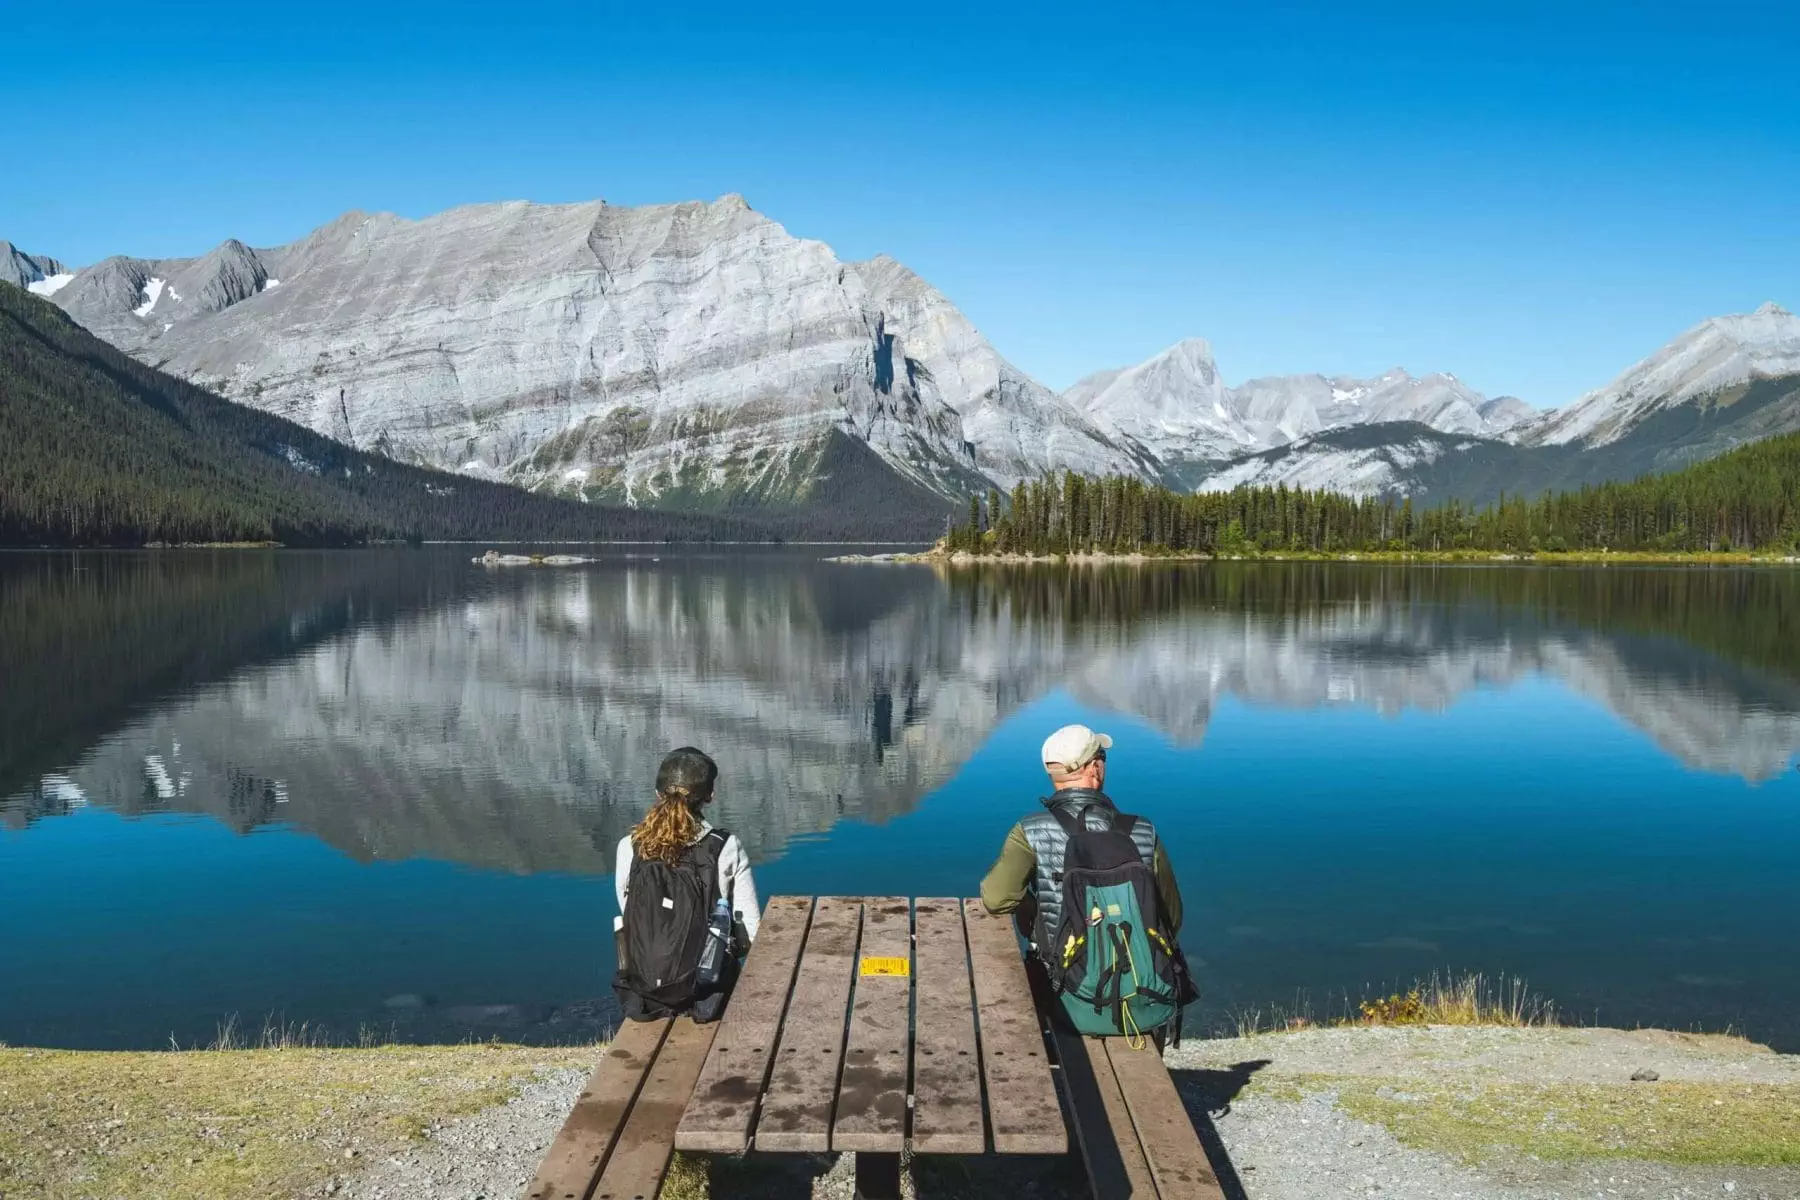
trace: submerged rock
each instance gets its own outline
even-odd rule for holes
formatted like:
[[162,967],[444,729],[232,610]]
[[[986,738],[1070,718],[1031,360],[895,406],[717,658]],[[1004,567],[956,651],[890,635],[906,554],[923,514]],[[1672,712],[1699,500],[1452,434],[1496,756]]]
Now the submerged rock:
[[431,1006],[434,1002],[430,996],[417,993],[400,993],[387,997],[383,1002],[383,1007],[392,1010],[418,1010]]

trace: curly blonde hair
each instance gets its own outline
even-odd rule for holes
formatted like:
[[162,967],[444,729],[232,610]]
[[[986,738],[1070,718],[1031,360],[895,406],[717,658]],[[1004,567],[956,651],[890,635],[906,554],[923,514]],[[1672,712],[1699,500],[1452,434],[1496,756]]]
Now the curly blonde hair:
[[636,854],[643,858],[673,865],[699,837],[701,829],[700,809],[711,799],[718,773],[716,762],[694,747],[681,747],[664,757],[657,773],[654,804],[646,815],[632,830],[631,837]]

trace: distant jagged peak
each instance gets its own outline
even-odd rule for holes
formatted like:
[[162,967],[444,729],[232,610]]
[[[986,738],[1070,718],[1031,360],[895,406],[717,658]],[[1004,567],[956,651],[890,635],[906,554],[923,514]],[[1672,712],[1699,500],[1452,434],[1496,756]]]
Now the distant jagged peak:
[[[1211,343],[1206,338],[1190,337],[1174,343],[1147,359],[1134,365],[1090,375],[1070,389],[1071,394],[1081,388],[1088,392],[1087,402],[1103,406],[1120,398],[1109,393],[1140,392],[1147,387],[1158,392],[1165,403],[1179,400],[1176,391],[1183,387],[1197,387],[1209,393],[1225,386],[1220,376]],[[1106,382],[1097,391],[1091,385],[1103,378]]]
[[1794,314],[1774,301],[1770,299],[1761,305],[1750,315],[1760,317],[1789,317]]
[[269,277],[269,272],[261,257],[239,240],[231,237],[190,266],[172,276],[176,302],[186,304],[181,311],[185,316],[197,312],[218,312],[261,293]]
[[56,293],[54,301],[87,328],[96,329],[111,322],[130,319],[144,302],[145,294],[154,275],[152,262],[116,254],[79,271],[67,285]]
[[[74,274],[59,261],[49,257],[27,254],[9,241],[0,241],[0,280],[28,289],[39,295],[50,295]],[[61,280],[58,284],[47,286],[51,280]]]

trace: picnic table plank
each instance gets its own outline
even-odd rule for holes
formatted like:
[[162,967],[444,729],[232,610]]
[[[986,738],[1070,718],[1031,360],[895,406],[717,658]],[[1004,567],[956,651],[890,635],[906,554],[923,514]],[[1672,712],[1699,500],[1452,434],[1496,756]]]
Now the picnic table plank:
[[1086,1038],[1072,1032],[1059,1031],[1056,1035],[1077,1136],[1095,1200],[1156,1200],[1158,1193],[1151,1170],[1133,1124],[1103,1039]]
[[1054,1082],[1045,1054],[1042,1031],[1031,995],[1018,942],[1010,917],[988,914],[979,899],[967,899],[963,905],[978,1018],[981,1064],[985,1080],[994,1150],[999,1153],[1066,1154],[1067,1134]]
[[751,1129],[768,1075],[793,979],[811,919],[813,904],[811,897],[779,896],[768,901],[757,937],[723,1017],[712,1048],[676,1134],[675,1146],[681,1150],[736,1155],[748,1150]]
[[952,898],[921,898],[915,902],[915,1014],[912,1135],[914,1153],[980,1155],[986,1149],[979,1055],[975,1025],[967,943],[960,901]]
[[1158,1049],[1152,1042],[1135,1051],[1122,1038],[1105,1040],[1106,1050],[1157,1186],[1163,1196],[1193,1197],[1197,1200],[1223,1200],[1223,1192]]
[[831,1141],[833,1151],[900,1154],[905,1145],[911,1037],[912,949],[911,901],[905,897],[864,899],[860,948]]
[[664,1041],[672,1022],[666,1020],[624,1023],[613,1038],[526,1191],[527,1200],[584,1200],[613,1148],[650,1067]]
[[[1051,1019],[1048,1024],[1076,1139],[1094,1200],[1157,1200],[1154,1181],[1124,1102],[1103,1040],[1087,1038]],[[1042,962],[1026,959],[1026,972],[1038,1011],[1050,1013],[1057,1001]]]
[[761,1150],[819,1153],[829,1150],[832,1117],[842,1057],[847,1009],[863,908],[857,898],[821,897],[817,901],[789,1005],[789,1017],[783,1024],[754,1137],[754,1145]]
[[596,1185],[593,1200],[649,1200],[657,1196],[673,1153],[675,1132],[718,1029],[718,1023],[697,1024],[688,1018],[675,1019],[631,1110],[628,1119]]

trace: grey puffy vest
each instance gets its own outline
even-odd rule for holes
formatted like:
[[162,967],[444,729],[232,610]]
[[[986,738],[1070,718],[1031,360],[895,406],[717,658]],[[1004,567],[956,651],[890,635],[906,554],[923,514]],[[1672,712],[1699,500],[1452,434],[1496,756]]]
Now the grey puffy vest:
[[[1087,814],[1086,827],[1092,831],[1110,828],[1112,815],[1119,811],[1112,801],[1099,791],[1088,789],[1065,789],[1044,800],[1045,811],[1029,815],[1020,822],[1021,829],[1034,854],[1036,862],[1033,890],[1038,910],[1032,939],[1040,949],[1051,944],[1061,921],[1062,879],[1068,835],[1051,810],[1060,808],[1074,817],[1090,804],[1095,809]],[[1154,869],[1157,836],[1154,825],[1139,816],[1131,831],[1131,836],[1145,864]]]

